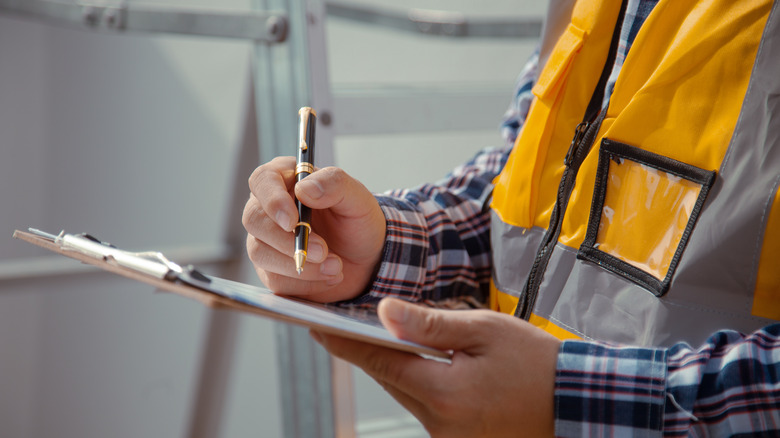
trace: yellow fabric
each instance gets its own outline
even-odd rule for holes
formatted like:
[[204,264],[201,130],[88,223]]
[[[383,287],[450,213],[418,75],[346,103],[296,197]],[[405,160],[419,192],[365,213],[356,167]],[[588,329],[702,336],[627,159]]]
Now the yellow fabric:
[[494,282],[491,279],[490,286],[490,296],[489,294],[490,309],[499,312],[513,315],[516,309],[518,302],[518,298],[499,291],[495,286]]
[[540,328],[554,336],[560,340],[581,339],[581,337],[555,324],[550,321],[535,314],[532,314],[529,319],[529,322],[533,325]]
[[[518,303],[518,298],[499,291],[491,280],[490,287],[490,295],[489,302],[492,310],[513,315]],[[569,331],[536,314],[532,314],[528,321],[533,325],[551,334],[560,340],[575,339],[580,339],[582,338]]]
[[[572,23],[559,39],[548,59],[553,61],[546,64],[538,77],[545,79],[543,84],[533,90],[540,97],[534,100],[523,128],[502,174],[497,177],[492,202],[493,208],[504,221],[513,225],[529,228],[535,224],[543,227],[547,226],[558,183],[563,171],[563,160],[576,126],[581,120],[598,80],[599,75],[592,72],[600,72],[606,60],[612,34],[620,8],[620,0],[588,1],[578,1],[572,13]],[[525,178],[514,178],[510,175],[525,175]]]
[[777,257],[780,253],[780,190],[775,195],[773,207],[769,215],[762,246],[752,313],[757,316],[773,319],[780,320],[780,262]]

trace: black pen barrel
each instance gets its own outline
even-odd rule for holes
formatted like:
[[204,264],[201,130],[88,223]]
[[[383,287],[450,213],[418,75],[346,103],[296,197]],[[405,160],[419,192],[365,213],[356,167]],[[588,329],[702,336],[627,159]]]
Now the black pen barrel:
[[[314,165],[316,113],[309,107],[303,107],[299,112],[300,119],[299,128],[299,142],[297,154],[297,162],[295,171],[296,175],[296,184],[312,173],[314,170]],[[296,206],[298,210],[299,220],[295,228],[295,253],[296,268],[300,274],[306,259],[308,246],[308,240],[311,229],[311,209],[303,204],[295,197]]]
[[309,227],[298,225],[295,229],[295,252],[299,252],[301,251],[306,252],[308,247]]

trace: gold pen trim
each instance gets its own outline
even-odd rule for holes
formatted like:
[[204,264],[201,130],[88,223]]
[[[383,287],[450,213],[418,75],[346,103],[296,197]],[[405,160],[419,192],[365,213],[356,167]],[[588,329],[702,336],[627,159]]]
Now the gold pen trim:
[[301,173],[305,172],[309,174],[313,173],[314,171],[314,167],[311,163],[307,162],[301,162],[296,164],[295,173],[296,176]]
[[298,226],[302,226],[306,228],[307,228],[310,233],[312,232],[312,228],[311,227],[308,223],[304,222],[298,222],[295,226],[296,229]]

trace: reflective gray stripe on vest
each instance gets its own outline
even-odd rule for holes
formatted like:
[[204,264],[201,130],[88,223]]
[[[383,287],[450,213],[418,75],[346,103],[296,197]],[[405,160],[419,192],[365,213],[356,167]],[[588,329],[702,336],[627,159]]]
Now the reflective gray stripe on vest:
[[[583,338],[603,340],[640,345],[667,346],[682,341],[698,345],[716,330],[729,328],[744,332],[750,332],[772,322],[750,315],[752,295],[729,294],[721,288],[711,288],[702,301],[696,302],[690,297],[678,298],[689,291],[673,287],[665,297],[659,298],[640,286],[588,262],[576,259],[577,250],[558,244],[554,250],[537,297],[534,313]],[[492,246],[495,254],[504,254],[496,258],[506,261],[504,266],[497,265],[493,278],[496,288],[517,298],[523,288],[541,238],[541,229],[528,230],[504,224],[493,212]]]
[[519,227],[514,227],[506,224],[499,219],[495,211],[491,211],[491,241],[493,257],[493,283],[503,292],[518,298],[521,294],[545,231],[540,228],[527,229]]
[[[591,263],[576,259],[577,250],[559,244],[555,247],[537,297],[534,313],[581,337],[642,345],[667,346],[680,341],[698,345],[715,331],[726,328],[748,333],[772,322],[751,315],[758,263],[767,217],[780,181],[780,83],[777,79],[780,63],[780,13],[775,2],[766,25],[742,108],[729,149],[666,295],[659,299],[648,291]],[[542,230],[513,227],[504,223],[493,213],[492,239],[494,258],[494,282],[499,290],[517,297],[522,291],[542,234]]]

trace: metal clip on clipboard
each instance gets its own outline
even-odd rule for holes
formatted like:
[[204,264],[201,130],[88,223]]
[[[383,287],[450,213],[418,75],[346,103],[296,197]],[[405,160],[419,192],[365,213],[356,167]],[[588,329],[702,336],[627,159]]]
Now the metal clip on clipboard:
[[119,249],[88,234],[66,234],[63,230],[59,235],[55,235],[29,227],[29,232],[59,245],[63,250],[74,251],[98,259],[104,260],[108,263],[123,267],[163,280],[171,281],[182,280],[191,284],[193,280],[209,283],[209,278],[194,270],[191,266],[185,269],[169,260],[160,252],[149,251],[145,252],[132,252]]

